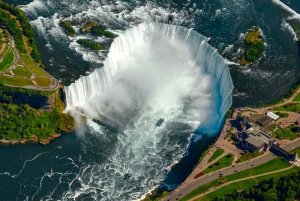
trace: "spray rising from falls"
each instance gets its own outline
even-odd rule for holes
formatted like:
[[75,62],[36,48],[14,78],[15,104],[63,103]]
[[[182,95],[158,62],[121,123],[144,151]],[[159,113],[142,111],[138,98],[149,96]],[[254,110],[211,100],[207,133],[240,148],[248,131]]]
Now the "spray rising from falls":
[[[207,38],[192,30],[178,26],[156,23],[143,23],[138,26],[126,31],[114,40],[107,58],[104,63],[104,67],[96,70],[88,76],[81,78],[71,85],[65,88],[67,103],[66,111],[79,111],[83,113],[90,119],[97,119],[118,129],[112,152],[106,162],[84,169],[78,177],[83,179],[78,179],[81,183],[81,187],[67,193],[65,197],[73,197],[87,192],[93,195],[95,199],[108,200],[129,200],[136,199],[163,180],[165,175],[175,161],[180,159],[188,145],[193,133],[213,135],[217,133],[222,125],[225,115],[232,102],[231,94],[233,86],[228,67],[221,56],[207,42]],[[103,127],[96,124],[92,121],[88,121],[91,130],[100,138],[106,135]]]

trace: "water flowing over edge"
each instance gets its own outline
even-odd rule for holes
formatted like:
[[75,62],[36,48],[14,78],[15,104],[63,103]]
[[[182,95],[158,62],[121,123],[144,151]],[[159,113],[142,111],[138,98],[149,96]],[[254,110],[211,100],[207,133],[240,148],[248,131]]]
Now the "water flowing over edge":
[[[153,133],[144,126],[138,127],[146,122],[136,122],[138,130],[128,129],[124,131],[115,153],[111,157],[110,162],[117,163],[117,172],[122,174],[121,178],[114,179],[105,174],[104,176],[110,178],[110,192],[105,192],[99,197],[94,198],[108,200],[115,199],[117,195],[120,200],[137,199],[147,192],[162,181],[167,172],[171,170],[171,167],[181,159],[189,143],[190,139],[200,139],[202,134],[216,135],[222,126],[225,115],[232,103],[232,99],[231,95],[233,86],[228,67],[223,58],[218,54],[217,50],[207,43],[207,38],[203,36],[195,31],[183,27],[158,23],[143,23],[138,26],[126,31],[113,41],[107,58],[104,63],[104,67],[97,69],[88,76],[83,76],[74,83],[65,88],[67,108],[65,112],[83,111],[87,107],[95,107],[89,101],[105,94],[106,90],[113,84],[114,76],[123,71],[122,66],[118,64],[120,58],[127,58],[135,48],[137,43],[143,43],[144,35],[150,31],[162,34],[173,41],[181,40],[188,44],[197,67],[201,67],[200,71],[210,75],[213,80],[214,91],[216,100],[213,101],[213,108],[202,109],[201,113],[206,113],[206,119],[204,124],[203,119],[198,121],[189,121],[197,118],[197,110],[193,110],[192,118],[183,118],[179,117],[178,122],[182,121],[188,124],[192,124],[193,130],[178,130],[177,132],[190,133],[185,135],[174,136],[175,128],[164,126]],[[137,180],[129,185],[125,188],[119,186],[115,189],[118,184],[118,180],[127,175],[131,175],[135,171],[142,172],[143,177],[143,181]],[[100,164],[93,167],[93,171],[92,175],[102,172],[114,164]],[[91,189],[97,188],[101,185],[109,185],[93,180],[93,183],[85,184],[85,187],[92,185]],[[86,188],[74,193],[70,192],[66,194],[66,197],[72,197],[84,194]],[[132,147],[135,151],[137,144],[139,148],[134,158],[129,158],[131,153],[127,153]],[[97,131],[97,125],[92,121],[88,120],[88,125]],[[160,146],[148,147],[148,142],[160,145]],[[146,153],[152,153],[148,161],[144,161],[143,158],[149,158]],[[136,164],[147,171],[135,169]],[[153,117],[148,124],[148,126],[153,127]],[[196,137],[191,138],[191,134],[196,130]],[[165,137],[169,134],[168,130],[169,128],[173,137]],[[166,154],[172,154],[168,159],[163,156]],[[118,164],[123,164],[127,164],[125,169]],[[103,135],[99,129],[99,136]],[[170,125],[177,126],[176,124],[170,123]],[[162,151],[167,147],[168,151]],[[192,76],[196,78],[198,74]],[[78,178],[86,176],[82,175]],[[154,119],[161,117],[157,116]]]
[[180,36],[185,38],[185,41],[192,45],[193,50],[196,52],[195,57],[196,61],[205,67],[205,71],[210,74],[214,75],[215,79],[218,80],[219,92],[221,96],[221,106],[219,110],[220,118],[217,128],[214,132],[220,129],[222,123],[226,113],[231,106],[232,102],[232,95],[233,85],[228,66],[222,57],[218,54],[217,50],[207,43],[207,38],[194,30],[185,28],[181,26],[171,25],[160,23],[143,23],[134,28],[127,30],[114,40],[110,48],[108,56],[104,63],[104,67],[95,70],[94,72],[87,76],[83,76],[70,85],[65,87],[66,99],[66,113],[74,109],[84,106],[90,97],[98,96],[111,84],[112,78],[119,70],[114,58],[121,54],[128,55],[131,50],[135,48],[134,42],[136,38],[141,36],[136,35],[142,32],[137,29],[147,29],[155,26],[162,30],[171,37],[179,37],[174,33],[179,33]]

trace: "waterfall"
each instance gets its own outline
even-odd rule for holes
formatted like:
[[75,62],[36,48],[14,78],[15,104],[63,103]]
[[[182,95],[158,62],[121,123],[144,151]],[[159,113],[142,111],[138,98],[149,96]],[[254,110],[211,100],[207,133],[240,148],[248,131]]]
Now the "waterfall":
[[162,34],[173,41],[182,40],[189,46],[189,50],[192,54],[194,61],[199,68],[199,77],[202,74],[208,74],[212,76],[219,94],[220,104],[216,112],[218,118],[218,122],[210,122],[214,124],[212,132],[216,132],[220,127],[225,114],[232,104],[232,99],[231,95],[233,86],[228,67],[223,58],[218,54],[217,50],[207,43],[207,38],[193,30],[178,26],[156,23],[143,23],[136,27],[128,30],[115,39],[111,46],[107,59],[104,62],[104,67],[95,70],[94,72],[87,76],[82,77],[69,86],[65,87],[65,89],[67,104],[66,111],[79,110],[84,111],[87,107],[91,107],[94,111],[94,106],[89,105],[89,102],[97,97],[101,97],[102,93],[110,86],[112,85],[112,80],[117,73],[124,70],[124,68],[129,68],[119,64],[119,62],[130,54],[137,46],[141,46],[145,41],[146,37],[145,33],[158,32]]
[[[96,149],[109,144],[111,150],[107,160],[99,164],[89,165],[79,173],[78,180],[81,184],[79,189],[69,191],[64,197],[71,199],[80,195],[90,194],[94,196],[96,200],[132,200],[137,199],[161,182],[170,170],[173,164],[180,160],[192,139],[200,138],[202,134],[215,135],[220,130],[226,113],[232,103],[231,95],[233,86],[228,67],[223,59],[214,48],[207,43],[207,38],[193,30],[178,26],[156,23],[143,23],[135,27],[127,30],[113,41],[107,58],[104,63],[104,67],[97,69],[89,75],[82,77],[65,89],[67,103],[66,112],[79,111],[88,117],[88,127],[87,136],[96,136],[93,141],[88,143],[85,147],[93,147],[93,154],[97,153]],[[96,118],[118,129],[112,131],[89,120]]]

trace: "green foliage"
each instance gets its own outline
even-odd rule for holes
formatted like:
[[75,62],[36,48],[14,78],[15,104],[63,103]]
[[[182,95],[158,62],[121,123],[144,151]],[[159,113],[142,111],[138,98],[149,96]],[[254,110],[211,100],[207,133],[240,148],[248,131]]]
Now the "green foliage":
[[93,35],[100,36],[104,36],[108,38],[114,38],[115,36],[114,34],[108,31],[107,31],[105,27],[101,25],[98,25],[91,27],[91,32]]
[[27,68],[21,66],[17,66],[16,69],[13,70],[13,72],[16,76],[27,77],[25,78],[30,78],[32,74]]
[[211,157],[208,161],[209,162],[213,161],[223,154],[224,152],[224,150],[220,148],[218,148]]
[[[179,200],[183,201],[188,200],[210,189],[210,188],[218,186],[223,183],[240,179],[261,174],[268,172],[274,171],[289,167],[290,165],[289,163],[280,159],[275,159],[273,160],[268,162],[264,164],[237,173],[223,177],[223,178],[218,179],[206,184],[199,187],[181,199]],[[249,181],[246,182],[249,183]]]
[[60,120],[62,119],[62,115],[58,111],[54,110],[50,112],[46,111],[42,111],[36,110],[32,108],[27,105],[1,104],[0,105],[0,131],[1,129],[0,138],[3,139],[10,139],[14,140],[25,139],[31,138],[34,134],[40,139],[44,139],[48,137],[53,134],[60,132]]
[[12,49],[10,50],[9,50],[8,54],[6,54],[2,61],[1,63],[0,61],[0,72],[3,71],[7,70],[7,68],[9,68],[12,64],[14,60],[14,53]]
[[[0,24],[2,24],[6,27],[8,31],[12,36],[14,39],[15,44],[19,51],[23,53],[25,53],[26,52],[25,47],[22,36],[22,31],[20,27],[18,25],[16,20],[12,18],[12,16],[4,10],[0,9]],[[0,2],[0,6],[1,4],[3,2]]]
[[300,103],[300,94],[298,94],[293,101],[299,101]]
[[289,175],[278,178],[274,178],[259,182],[257,185],[249,189],[245,189],[244,191],[240,192],[236,192],[230,195],[226,195],[225,197],[217,198],[213,198],[214,201],[237,200],[249,200],[258,201],[262,200],[271,201],[287,201],[298,200],[300,197],[300,184],[299,186],[300,178],[300,173],[299,171]]
[[255,27],[251,27],[246,36],[244,41],[245,43],[245,53],[240,60],[240,64],[243,65],[250,64],[258,60],[262,55],[265,48],[264,44],[264,40],[260,32],[259,28],[254,26]]
[[293,140],[297,138],[297,133],[295,132],[298,132],[299,134],[299,132],[295,126],[291,126],[289,127],[288,127],[284,129],[279,128],[273,132],[273,135],[277,138],[282,139],[286,139]]
[[274,109],[274,110],[279,111],[285,111],[296,112],[300,112],[300,103],[289,103],[287,104],[286,104],[282,106],[275,108]]
[[61,21],[59,24],[64,30],[67,35],[70,36],[75,36],[76,32],[69,21]]
[[84,47],[92,49],[97,51],[102,49],[103,48],[101,44],[92,40],[88,39],[81,39],[77,40],[77,42],[78,43]]
[[[0,15],[0,22],[2,18],[3,25],[4,24],[8,29],[8,30],[13,37],[15,41],[16,45],[19,50],[19,51],[24,53],[26,52],[25,47],[22,36],[23,33],[28,39],[28,43],[31,49],[31,53],[30,51],[31,56],[37,63],[41,63],[41,57],[36,45],[36,43],[34,37],[34,33],[31,25],[30,24],[23,11],[17,7],[9,5],[10,4],[0,1],[0,14],[1,16],[1,12],[5,12],[2,10],[8,11],[11,15],[16,16],[17,20],[14,19],[8,14],[4,15],[2,15],[3,19]],[[20,24],[22,28],[18,27],[17,21],[18,20]]]
[[289,114],[281,112],[276,112],[275,114],[279,116],[281,118],[286,118],[290,115]]

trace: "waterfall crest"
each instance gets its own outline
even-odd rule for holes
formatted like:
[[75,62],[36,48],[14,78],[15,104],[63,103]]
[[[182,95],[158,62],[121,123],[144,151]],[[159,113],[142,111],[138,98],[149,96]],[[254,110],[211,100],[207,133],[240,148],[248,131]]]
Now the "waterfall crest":
[[[128,66],[120,64],[124,58],[128,57],[134,49],[140,46],[143,46],[147,39],[147,33],[159,34],[163,34],[163,38],[167,38],[173,41],[181,41],[188,45],[190,56],[197,68],[197,72],[198,76],[205,76],[209,75],[211,79],[215,80],[211,84],[216,86],[213,88],[209,88],[216,91],[217,96],[215,98],[219,100],[215,102],[215,113],[213,116],[217,119],[206,123],[211,127],[207,128],[198,128],[211,130],[210,132],[215,133],[220,127],[225,114],[232,104],[232,99],[231,95],[233,86],[228,67],[221,56],[218,54],[217,50],[207,43],[207,38],[193,30],[178,26],[170,25],[159,23],[143,23],[138,26],[128,30],[115,39],[111,46],[110,51],[107,58],[104,62],[104,67],[95,70],[94,72],[87,76],[82,77],[69,86],[65,87],[67,108],[66,106],[66,111],[71,111],[75,109],[83,111],[88,117],[97,117],[96,111],[94,99],[101,96],[112,84],[113,78],[120,72],[125,71]],[[197,107],[193,107],[193,112],[197,113]],[[201,83],[198,81],[193,87],[196,87]],[[199,119],[200,123],[204,120],[203,119]],[[198,93],[195,90],[191,93]],[[159,35],[154,37],[160,37]]]
[[[97,69],[88,76],[82,77],[74,83],[65,88],[67,103],[66,111],[80,111],[88,117],[88,132],[91,136],[95,136],[94,141],[85,146],[92,147],[94,152],[109,143],[111,151],[106,161],[83,170],[79,175],[81,185],[80,189],[68,192],[65,197],[72,198],[89,193],[95,196],[95,200],[133,200],[139,198],[155,186],[159,185],[174,164],[181,159],[189,144],[191,139],[201,138],[201,134],[216,135],[221,127],[224,117],[232,102],[231,95],[233,87],[228,67],[221,56],[207,42],[207,38],[192,30],[183,27],[157,23],[144,23],[126,31],[117,38],[113,42],[103,68]],[[96,118],[117,129],[112,131],[90,120]]]

